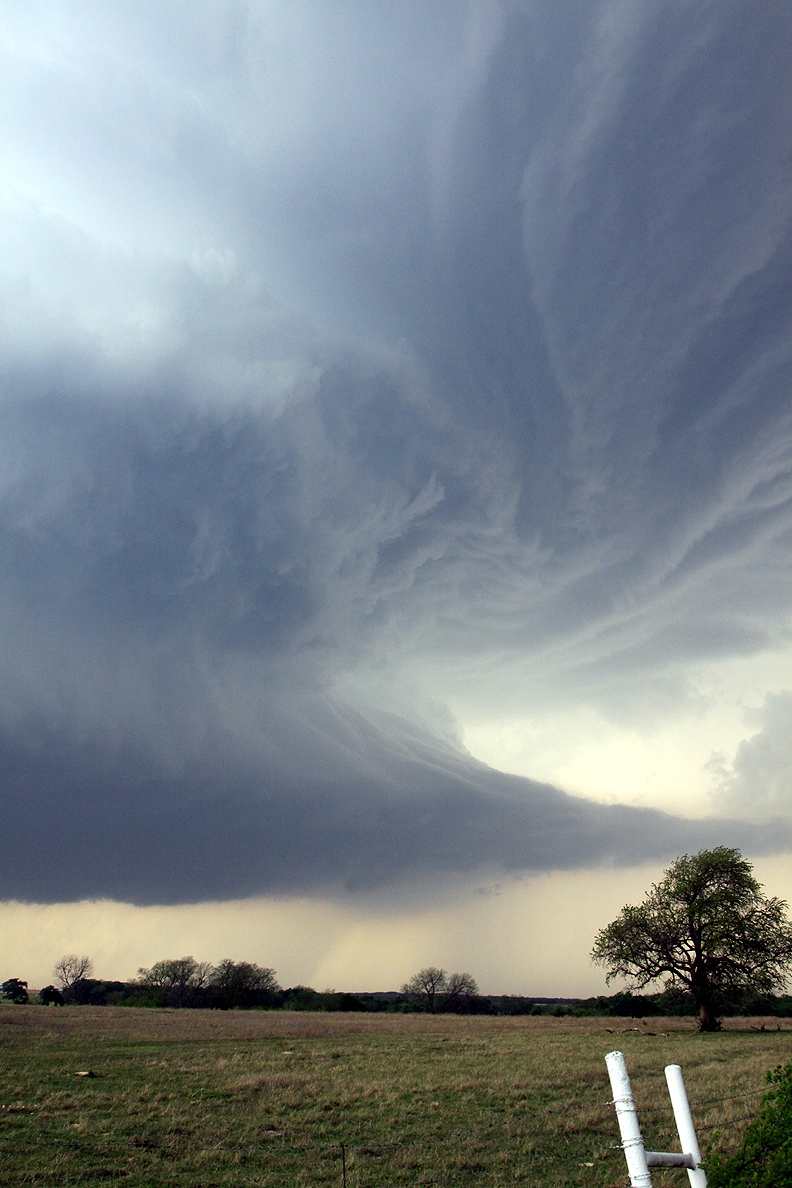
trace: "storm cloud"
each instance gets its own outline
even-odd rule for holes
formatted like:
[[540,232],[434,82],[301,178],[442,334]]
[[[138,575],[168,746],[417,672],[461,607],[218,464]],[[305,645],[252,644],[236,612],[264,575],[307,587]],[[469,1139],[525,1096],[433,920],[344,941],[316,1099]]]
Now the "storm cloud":
[[[691,823],[658,811],[597,803],[480,764],[462,746],[449,704],[507,711],[562,700],[645,719],[686,701],[688,666],[781,647],[789,622],[792,512],[790,19],[783,4],[496,4],[311,4],[263,4],[40,6],[3,18],[5,176],[0,207],[0,896],[52,901],[102,895],[149,903],[312,891],[334,894],[479,871],[533,871],[657,859],[718,840],[764,851],[789,845],[788,827],[714,818]],[[753,815],[733,777],[729,815]],[[786,819],[788,795],[756,792]]]
[[746,804],[751,806],[756,816],[765,817],[788,813],[792,792],[792,745],[790,733],[792,722],[792,692],[785,691],[766,696],[764,705],[760,709],[746,712],[746,725],[758,729],[741,743],[731,763],[723,754],[714,754],[711,761],[712,770],[720,776],[719,794],[722,806],[740,812]]

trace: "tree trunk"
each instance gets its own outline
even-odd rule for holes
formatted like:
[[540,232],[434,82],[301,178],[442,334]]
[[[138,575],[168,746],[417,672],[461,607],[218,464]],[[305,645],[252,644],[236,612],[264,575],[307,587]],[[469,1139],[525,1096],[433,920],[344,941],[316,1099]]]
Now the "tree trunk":
[[720,1020],[715,1017],[710,1002],[705,999],[700,999],[700,1019],[699,1030],[702,1032],[712,1032],[720,1030],[721,1025]]
[[715,1017],[712,991],[706,971],[700,967],[693,969],[689,985],[694,1000],[699,1007],[700,1017],[699,1028],[700,1032],[712,1032],[720,1030],[721,1022]]

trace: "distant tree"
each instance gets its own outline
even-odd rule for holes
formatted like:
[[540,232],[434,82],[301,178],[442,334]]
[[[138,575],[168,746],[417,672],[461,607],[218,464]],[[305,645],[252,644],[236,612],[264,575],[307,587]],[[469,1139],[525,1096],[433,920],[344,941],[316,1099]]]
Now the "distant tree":
[[461,1013],[471,1008],[473,999],[479,995],[478,985],[470,973],[464,973],[453,973],[447,976],[442,1005],[442,1010]]
[[210,971],[208,986],[211,997],[217,1004],[229,1007],[246,1007],[266,1005],[281,988],[277,982],[274,969],[246,962],[235,962],[230,959],[224,959]]
[[361,1012],[369,1009],[359,997],[350,993],[327,990],[322,993],[323,1009],[330,1012]]
[[18,1004],[22,1004],[27,1003],[29,998],[28,991],[28,982],[17,978],[10,978],[0,985],[0,991],[3,1000]]
[[53,971],[53,975],[63,991],[68,990],[74,983],[90,976],[93,971],[93,963],[90,957],[86,955],[80,956],[69,954],[63,956],[56,964]]
[[654,981],[662,981],[667,989],[681,989],[690,992],[699,1011],[701,1031],[715,1031],[720,1025],[715,1012],[728,995],[768,993],[784,984],[792,958],[792,928],[786,916],[786,902],[764,896],[749,864],[737,849],[719,847],[676,860],[640,906],[625,906],[619,917],[598,934],[591,954],[594,961],[606,966],[608,983],[617,976],[629,979],[632,989],[641,989]]
[[65,1000],[63,995],[60,990],[53,985],[48,985],[41,989],[39,993],[39,998],[42,1005],[64,1005]]
[[434,1013],[441,1011],[452,1011],[459,1012],[470,1008],[473,999],[478,996],[478,985],[470,973],[453,973],[449,975],[446,970],[436,967],[426,967],[417,972],[402,988],[401,992],[416,1009]]
[[420,1010],[436,1013],[440,1007],[443,993],[447,986],[447,970],[435,967],[425,967],[417,972],[409,981],[402,986],[401,992],[413,1006]]
[[163,1005],[182,1007],[193,1005],[207,986],[212,969],[211,964],[206,962],[197,962],[191,955],[176,959],[164,959],[154,964],[150,969],[144,968],[139,969],[138,985],[153,992],[154,996],[161,1001]]
[[85,1005],[98,1006],[121,1002],[133,997],[137,988],[135,984],[131,984],[115,981],[105,981],[89,978],[84,978],[74,982],[64,996],[65,1001],[70,1005]]
[[299,985],[286,989],[283,995],[282,1005],[284,1009],[298,1011],[318,1011],[324,1009],[324,1000],[322,995],[312,987]]

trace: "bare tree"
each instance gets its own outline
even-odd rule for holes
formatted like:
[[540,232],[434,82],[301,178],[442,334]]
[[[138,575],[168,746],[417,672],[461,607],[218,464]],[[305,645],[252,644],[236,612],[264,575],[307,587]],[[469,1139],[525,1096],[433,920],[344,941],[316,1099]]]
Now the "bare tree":
[[56,964],[53,971],[53,975],[63,991],[68,990],[74,983],[90,976],[93,971],[93,963],[90,957],[86,955],[80,956],[69,954],[62,957]]
[[401,993],[405,995],[414,1006],[431,1013],[436,1013],[440,1007],[442,996],[447,987],[447,972],[443,969],[435,967],[426,967],[417,972],[410,980],[402,986]]
[[139,983],[149,989],[159,993],[167,1004],[178,1007],[184,1006],[206,987],[212,968],[209,962],[197,962],[191,955],[178,959],[163,959],[149,969],[143,968],[139,969]]
[[465,1007],[469,1006],[470,1000],[478,995],[479,991],[476,981],[468,972],[452,973],[447,977],[445,990],[443,998],[443,1009],[447,1011],[464,1012]]

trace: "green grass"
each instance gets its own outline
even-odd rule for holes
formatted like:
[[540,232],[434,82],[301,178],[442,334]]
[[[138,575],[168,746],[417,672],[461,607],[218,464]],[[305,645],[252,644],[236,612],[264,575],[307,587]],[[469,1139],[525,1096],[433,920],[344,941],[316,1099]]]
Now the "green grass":
[[[499,1018],[140,1010],[117,1008],[0,1008],[0,1181],[4,1186],[97,1185],[116,1179],[131,1185],[213,1188],[229,1185],[342,1185],[341,1143],[345,1147],[348,1188],[395,1188],[400,1185],[582,1185],[603,1188],[627,1183],[603,1057],[615,1046],[625,1051],[648,1147],[674,1149],[674,1133],[663,1073],[665,1063],[681,1063],[703,1145],[715,1135],[724,1150],[736,1146],[746,1118],[759,1106],[766,1069],[792,1059],[792,1031],[757,1033],[747,1020],[729,1020],[726,1032],[700,1037],[689,1020],[651,1020],[633,1032],[633,1021],[608,1019]],[[684,1171],[653,1173],[656,1185],[687,1187]]]

